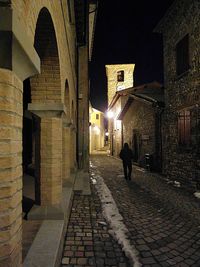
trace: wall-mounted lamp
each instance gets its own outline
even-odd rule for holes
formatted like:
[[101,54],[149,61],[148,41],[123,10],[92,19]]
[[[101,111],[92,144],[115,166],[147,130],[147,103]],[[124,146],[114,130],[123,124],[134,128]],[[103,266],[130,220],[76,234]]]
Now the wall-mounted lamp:
[[108,111],[107,113],[107,117],[110,119],[114,117],[114,113],[112,111]]

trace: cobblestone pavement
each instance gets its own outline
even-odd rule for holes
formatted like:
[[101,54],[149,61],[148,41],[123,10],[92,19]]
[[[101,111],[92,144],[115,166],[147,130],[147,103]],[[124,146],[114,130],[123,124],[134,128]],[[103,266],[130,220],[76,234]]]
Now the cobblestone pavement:
[[102,215],[101,203],[95,191],[95,187],[91,185],[91,189],[92,193],[91,196],[82,196],[75,194],[73,201],[72,209],[70,217],[66,236],[65,241],[61,266],[64,267],[66,266],[71,267],[82,266],[89,267],[93,266],[98,267],[129,267],[130,265],[121,248],[116,242],[109,234],[109,227],[106,223]]
[[[92,165],[91,170],[94,174],[99,173],[110,190],[125,224],[129,231],[128,236],[131,243],[139,252],[139,259],[143,267],[163,267],[167,266],[186,267],[190,266],[195,267],[200,267],[200,227],[198,223],[183,215],[169,203],[165,205],[157,198],[134,183],[134,176],[132,181],[128,182],[123,178],[122,167],[119,160],[105,156],[93,156],[91,159]],[[120,246],[112,237],[109,233],[109,228],[102,214],[101,203],[93,184],[91,187],[92,192],[91,196],[83,196],[75,194],[64,247],[61,267],[91,266],[100,267],[113,267],[117,266],[122,267],[126,267],[131,266]]]
[[95,156],[90,159],[95,167],[93,171],[98,170],[100,173],[111,192],[113,197],[124,220],[124,223],[129,230],[129,237],[132,244],[138,250],[141,264],[146,267],[166,266],[187,267],[187,266],[200,267],[200,228],[198,223],[180,214],[178,210],[173,207],[168,203],[163,205],[160,201],[149,192],[145,191],[134,183],[134,173],[133,176],[133,181],[127,182],[122,175],[122,167],[120,161],[107,156]]

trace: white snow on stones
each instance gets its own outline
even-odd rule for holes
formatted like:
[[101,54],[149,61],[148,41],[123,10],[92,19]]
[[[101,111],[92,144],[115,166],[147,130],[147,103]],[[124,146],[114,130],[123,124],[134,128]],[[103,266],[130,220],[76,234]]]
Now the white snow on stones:
[[195,192],[194,195],[196,198],[200,198],[200,192]]
[[111,229],[109,232],[122,247],[123,250],[125,254],[129,259],[132,264],[133,267],[138,267],[142,266],[140,262],[139,263],[138,252],[136,249],[130,242],[127,235],[129,231],[123,222],[123,218],[120,214],[116,204],[114,200],[110,191],[106,185],[103,178],[101,177],[101,173],[98,171],[94,165],[90,166],[94,169],[91,173],[91,178],[92,182],[95,178],[96,183],[93,183],[96,189],[101,201],[102,205],[103,215],[109,225]]

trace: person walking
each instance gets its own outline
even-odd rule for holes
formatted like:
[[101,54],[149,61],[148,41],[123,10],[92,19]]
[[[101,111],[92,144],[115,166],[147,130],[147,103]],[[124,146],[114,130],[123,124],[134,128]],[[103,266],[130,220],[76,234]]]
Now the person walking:
[[119,157],[122,159],[123,163],[124,175],[126,180],[131,180],[132,166],[133,153],[131,149],[129,147],[128,143],[124,143],[124,145],[121,151],[120,152]]

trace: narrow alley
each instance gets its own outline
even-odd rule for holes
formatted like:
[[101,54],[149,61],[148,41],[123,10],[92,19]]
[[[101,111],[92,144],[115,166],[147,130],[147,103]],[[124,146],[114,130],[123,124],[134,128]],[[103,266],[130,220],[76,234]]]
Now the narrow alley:
[[[147,267],[172,266],[180,267],[193,266],[200,266],[200,229],[198,223],[183,215],[168,203],[163,205],[157,198],[134,183],[134,172],[132,175],[132,181],[126,181],[123,177],[122,167],[120,161],[111,157],[102,156],[92,156],[90,164],[91,184],[92,196],[83,196],[75,195],[66,237],[61,266],[118,266],[122,267],[129,266],[143,266]],[[105,196],[108,196],[108,201],[102,205],[102,191],[97,189],[100,186],[104,189],[108,187],[117,206],[118,211],[122,218],[118,220],[119,226],[107,221],[109,210],[104,207],[111,204],[107,191]],[[120,226],[124,230],[126,237],[122,237],[122,234],[117,235],[116,231],[120,231]],[[114,222],[116,214],[110,206],[111,217]],[[98,180],[103,178],[105,185],[99,184]],[[118,244],[115,239],[119,240]]]

